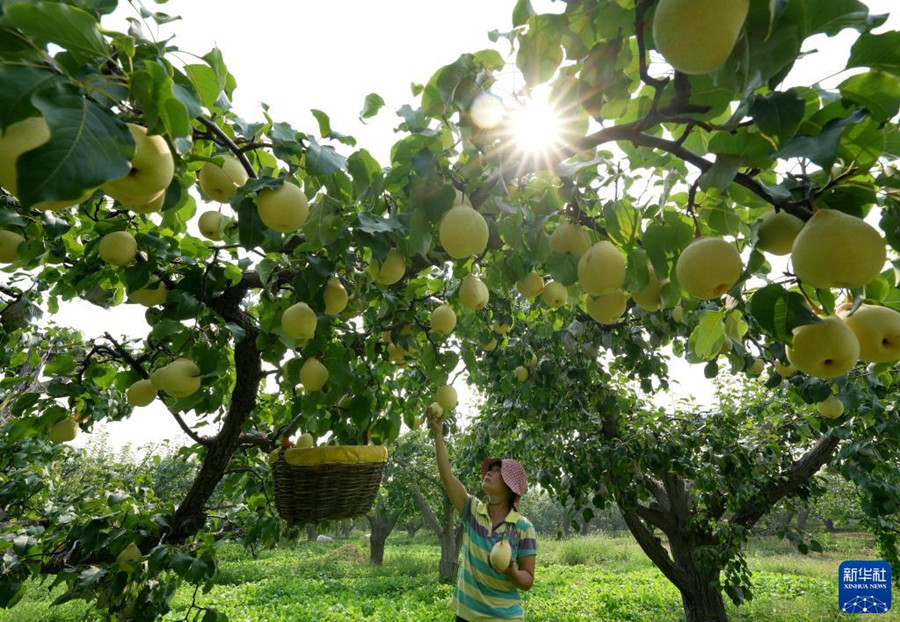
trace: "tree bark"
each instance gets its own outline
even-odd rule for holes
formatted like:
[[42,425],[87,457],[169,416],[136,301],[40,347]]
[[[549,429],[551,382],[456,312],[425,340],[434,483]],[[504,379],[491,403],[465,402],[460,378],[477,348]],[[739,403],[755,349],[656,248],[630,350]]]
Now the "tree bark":
[[463,536],[463,527],[460,521],[456,519],[455,511],[448,497],[442,491],[442,516],[440,520],[429,506],[420,492],[414,488],[413,493],[414,501],[421,512],[426,523],[438,537],[441,548],[441,557],[439,563],[439,576],[441,581],[452,581],[456,579],[459,566],[458,560]]
[[377,512],[366,516],[370,526],[370,560],[372,564],[378,565],[382,565],[383,561],[386,539],[394,528],[399,518],[400,513],[393,515]]
[[833,532],[837,529],[835,529],[834,521],[831,519],[825,518],[821,519],[823,520],[824,526],[827,532]]
[[408,521],[405,526],[407,532],[408,538],[414,538],[417,532],[424,526],[424,522],[420,520],[415,521]]
[[459,549],[457,545],[457,538],[455,533],[444,530],[439,537],[441,549],[441,556],[439,564],[439,577],[442,582],[446,582],[453,581],[457,578],[459,567],[458,557]]
[[305,526],[307,534],[307,542],[313,542],[317,541],[318,531],[317,525],[313,523],[309,523]]
[[691,538],[675,534],[669,536],[669,543],[675,563],[685,579],[684,585],[678,586],[681,593],[686,622],[727,622],[724,601],[718,580],[721,568],[701,569],[695,562],[696,542]]

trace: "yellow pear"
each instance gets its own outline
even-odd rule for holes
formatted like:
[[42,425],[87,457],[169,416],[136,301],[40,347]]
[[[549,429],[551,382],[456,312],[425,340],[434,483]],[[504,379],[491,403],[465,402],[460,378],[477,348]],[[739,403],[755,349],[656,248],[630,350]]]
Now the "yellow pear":
[[527,367],[533,367],[537,365],[538,361],[536,354],[532,352],[529,357],[525,359],[524,364]]
[[762,217],[758,227],[758,236],[756,247],[760,250],[778,256],[790,255],[794,241],[805,224],[802,220],[782,210],[777,212],[773,209],[766,212]]
[[440,223],[439,230],[439,237],[441,245],[451,258],[460,259],[479,255],[484,251],[487,245],[489,234],[487,222],[479,212],[470,206],[463,203],[459,203],[446,212]]
[[515,377],[520,383],[526,381],[529,376],[529,372],[527,367],[520,365],[515,368],[514,373]]
[[659,0],[656,6],[652,27],[654,41],[657,49],[676,70],[686,74],[702,74],[714,71],[724,64],[730,55],[741,31],[749,11],[749,0]]
[[765,368],[765,361],[761,358],[755,358],[751,365],[746,368],[746,373],[751,376],[757,376],[761,375]]
[[743,264],[739,253],[733,245],[720,238],[700,237],[687,246],[678,258],[676,265],[676,276],[681,286],[693,297],[706,300],[718,298],[732,288],[739,279],[743,270]]
[[237,157],[229,154],[220,155],[215,158],[221,157],[223,161],[221,166],[212,162],[206,162],[201,168],[198,176],[198,180],[201,190],[213,200],[226,204],[236,193],[237,189],[245,184],[249,177],[245,169]]
[[859,359],[860,345],[852,330],[838,316],[829,316],[821,322],[799,326],[793,330],[793,342],[791,347],[786,347],[787,358],[795,368],[811,376],[826,379],[842,376],[853,368]]
[[522,296],[526,298],[534,298],[540,295],[544,288],[544,280],[542,276],[535,271],[531,271],[524,279],[517,281],[516,285],[517,289]]
[[679,323],[683,323],[684,319],[683,313],[684,315],[683,307],[679,305],[672,309],[671,315],[672,319]]
[[455,327],[457,320],[456,314],[450,306],[446,304],[442,304],[434,309],[431,314],[431,326],[434,331],[442,335],[447,335],[451,333]]
[[293,305],[284,311],[281,318],[281,325],[283,332],[289,337],[301,341],[305,341],[314,337],[317,325],[317,317],[314,311],[305,302],[300,302]]
[[443,385],[437,390],[435,398],[437,403],[445,410],[452,410],[457,406],[458,400],[457,392],[453,386],[449,385]]
[[127,296],[129,300],[147,307],[162,305],[166,302],[168,291],[166,285],[154,277],[148,286],[132,292]]
[[569,252],[580,258],[591,246],[591,242],[589,234],[581,225],[567,221],[563,221],[557,227],[550,236],[548,242],[549,248],[551,252]]
[[307,220],[309,213],[308,201],[302,190],[296,185],[287,181],[278,189],[265,188],[259,192],[257,203],[258,213],[262,222],[269,228],[284,233],[290,233],[300,228]]
[[476,311],[484,308],[487,304],[489,300],[490,294],[486,285],[475,275],[470,275],[463,278],[458,293],[461,302],[466,308]]
[[133,406],[142,407],[146,406],[153,402],[157,396],[157,389],[149,379],[143,379],[135,382],[126,390],[126,398],[128,403]]
[[377,283],[384,285],[391,285],[398,282],[405,275],[405,258],[395,249],[391,249],[383,261],[373,258],[372,262],[369,267],[370,272]]
[[323,293],[323,297],[325,304],[325,312],[329,315],[335,315],[340,313],[346,308],[349,299],[348,294],[338,277],[332,275],[327,282]]
[[510,325],[504,322],[494,321],[492,325],[493,331],[500,335],[504,335],[508,333],[511,327]]
[[162,191],[155,197],[148,202],[142,205],[130,206],[129,208],[132,212],[145,214],[160,212],[165,202],[166,196],[166,191]]
[[789,378],[795,375],[799,371],[794,365],[790,364],[786,365],[779,360],[774,361],[774,370],[783,378]]
[[18,249],[19,245],[25,241],[24,237],[14,232],[6,230],[0,230],[0,263],[11,263],[17,261],[19,257]]
[[404,364],[407,356],[409,352],[403,348],[391,343],[387,344],[387,351],[389,359],[392,362],[400,364]]
[[[50,140],[51,134],[49,127],[43,117],[31,117],[8,126],[0,136],[0,185],[14,196],[18,196],[18,170],[16,165],[19,156],[42,145]],[[67,208],[80,203],[90,197],[93,191],[89,191],[81,196],[70,200],[40,202],[31,206],[32,209],[40,211],[49,210],[53,211]]]
[[210,210],[203,213],[198,220],[198,227],[201,235],[207,239],[214,241],[218,241],[222,239],[222,232],[223,224],[226,219],[219,211]]
[[438,421],[443,417],[443,409],[441,405],[437,402],[433,402],[426,408],[426,413],[431,415],[431,417]]
[[817,409],[821,415],[827,418],[832,419],[840,417],[843,413],[845,408],[843,403],[836,395],[832,394],[822,401],[817,404]]
[[654,312],[659,310],[661,306],[661,300],[660,293],[663,286],[668,282],[668,278],[661,281],[657,278],[655,271],[652,266],[648,262],[649,276],[649,280],[647,285],[641,290],[633,292],[631,296],[639,306],[649,312]]
[[486,352],[490,352],[496,349],[498,342],[496,338],[491,338],[491,339],[481,344],[482,349]]
[[802,283],[821,289],[863,287],[878,275],[884,267],[886,256],[885,242],[880,233],[865,221],[832,209],[818,209],[794,240],[791,256],[794,273]]
[[601,241],[591,246],[580,258],[577,269],[579,283],[587,294],[597,296],[611,292],[621,287],[624,282],[626,270],[626,265],[624,259],[618,249],[610,241]]
[[150,379],[154,386],[172,397],[181,398],[190,396],[201,387],[200,369],[193,361],[187,358],[179,358],[152,373]]
[[591,318],[601,324],[608,325],[619,322],[626,308],[626,295],[620,290],[617,290],[595,297],[588,295],[585,300],[585,310]]
[[137,243],[132,234],[126,231],[117,231],[105,235],[101,240],[98,246],[98,253],[102,259],[108,263],[118,266],[124,266],[131,262],[136,256],[138,248]]
[[140,560],[142,557],[142,553],[136,543],[133,540],[127,547],[120,552],[116,558],[116,563],[121,567],[127,569],[131,568],[134,562]]
[[298,438],[296,444],[296,448],[310,448],[314,446],[315,440],[310,433],[302,433]]
[[58,422],[51,427],[48,434],[50,441],[57,444],[73,440],[77,435],[79,431],[79,427],[78,423],[75,419],[71,417]]
[[[885,362],[892,362],[900,360],[900,313],[893,309],[887,307],[871,305],[861,305],[853,314],[844,317],[844,321],[857,337],[860,347],[860,357],[863,361],[876,363]],[[838,314],[843,316],[842,310],[838,308]]]
[[552,280],[546,284],[541,295],[543,301],[552,308],[559,308],[566,304],[568,300],[568,289],[560,283]]
[[127,124],[135,142],[136,150],[131,162],[131,171],[123,177],[106,183],[101,187],[105,192],[126,207],[143,206],[154,200],[167,189],[174,176],[174,161],[168,143],[161,135],[148,136],[146,128],[133,124]]
[[318,391],[323,387],[328,378],[329,374],[327,368],[317,359],[312,357],[305,360],[300,370],[299,375],[301,384],[309,391]]
[[512,551],[509,542],[505,540],[501,540],[493,546],[489,555],[489,561],[492,568],[498,572],[503,572],[509,567],[512,557]]

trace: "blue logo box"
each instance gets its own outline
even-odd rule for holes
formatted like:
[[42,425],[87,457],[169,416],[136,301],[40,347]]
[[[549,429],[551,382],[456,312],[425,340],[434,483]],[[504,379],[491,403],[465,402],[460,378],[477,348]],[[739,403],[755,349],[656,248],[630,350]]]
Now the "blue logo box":
[[891,608],[891,566],[885,561],[843,561],[839,568],[839,605],[842,612],[853,614],[876,614],[887,613]]

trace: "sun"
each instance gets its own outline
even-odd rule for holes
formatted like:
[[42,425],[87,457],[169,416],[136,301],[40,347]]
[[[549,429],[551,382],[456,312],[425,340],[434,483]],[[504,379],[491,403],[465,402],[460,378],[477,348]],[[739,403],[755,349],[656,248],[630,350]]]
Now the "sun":
[[546,92],[535,89],[530,97],[519,109],[512,112],[511,116],[513,137],[519,149],[526,153],[533,154],[539,154],[548,152],[560,146],[560,121],[559,114],[550,101]]

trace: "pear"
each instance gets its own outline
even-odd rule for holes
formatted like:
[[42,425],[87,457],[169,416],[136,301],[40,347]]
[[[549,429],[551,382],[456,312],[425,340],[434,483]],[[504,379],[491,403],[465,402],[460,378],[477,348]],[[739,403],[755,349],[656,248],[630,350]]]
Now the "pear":
[[821,289],[863,287],[882,272],[886,259],[886,248],[884,239],[876,229],[862,220],[833,209],[818,209],[794,240],[791,255],[794,272],[802,283]]
[[342,312],[346,308],[349,298],[346,290],[338,277],[332,275],[327,282],[323,293],[323,297],[325,304],[325,312],[329,315],[336,315]]
[[663,286],[668,282],[668,278],[661,281],[657,278],[654,268],[648,262],[649,278],[648,284],[641,290],[633,292],[631,296],[639,306],[649,312],[654,312],[659,310],[661,306],[661,300],[660,293]]
[[133,406],[142,407],[146,406],[153,402],[157,396],[157,389],[149,379],[143,379],[135,382],[126,390],[126,398],[128,403]]
[[198,220],[198,227],[202,236],[212,241],[218,241],[222,239],[222,231],[223,223],[226,219],[219,211],[210,210],[203,213]]
[[508,568],[511,562],[512,554],[510,543],[505,540],[501,540],[493,546],[489,555],[490,566],[497,572],[503,572]]
[[580,225],[568,221],[564,221],[558,225],[549,238],[548,243],[550,251],[556,253],[569,252],[580,258],[591,246],[591,242],[590,237],[585,229]]
[[606,325],[614,324],[620,321],[623,314],[626,308],[626,295],[620,290],[617,290],[595,297],[588,295],[585,300],[585,310],[591,318],[601,324]]
[[484,308],[487,304],[489,300],[490,294],[486,285],[475,275],[469,275],[463,278],[458,292],[461,303],[467,308],[471,310],[477,311]]
[[437,389],[435,398],[437,403],[445,410],[452,410],[457,406],[458,400],[457,392],[453,386],[449,385],[444,385]]
[[309,213],[308,201],[302,190],[296,185],[287,181],[278,189],[265,188],[259,192],[257,203],[257,210],[261,220],[268,228],[284,233],[291,233],[300,228],[307,220]]
[[147,307],[162,305],[166,302],[168,290],[164,283],[160,282],[157,278],[153,277],[147,287],[136,290],[127,295],[129,300]]
[[500,335],[504,335],[508,333],[511,327],[508,323],[498,321],[494,321],[492,325],[492,330]]
[[309,391],[318,391],[323,387],[328,378],[329,374],[327,368],[317,359],[312,357],[305,360],[299,372],[300,380],[301,384]]
[[121,567],[125,569],[130,569],[135,561],[142,559],[142,553],[136,543],[133,540],[127,547],[120,552],[116,558],[116,563]]
[[481,214],[470,206],[460,202],[445,213],[439,227],[439,237],[441,245],[450,257],[457,259],[462,259],[479,255],[484,251],[487,245],[489,234],[487,222]]
[[19,259],[18,247],[25,241],[24,237],[14,232],[6,230],[0,230],[0,263],[12,263]]
[[[862,305],[851,315],[844,317],[844,321],[857,337],[860,347],[860,357],[863,361],[876,363],[900,361],[900,313],[893,309],[887,307],[871,305]],[[838,308],[837,314],[843,317],[845,309]]]
[[434,331],[442,335],[449,335],[455,327],[457,322],[456,314],[450,306],[446,304],[442,304],[434,309],[431,314],[431,326]]
[[684,319],[684,312],[683,307],[679,305],[673,308],[671,314],[672,319],[679,323],[683,323]]
[[51,427],[48,434],[50,441],[57,444],[73,440],[77,435],[79,431],[79,427],[78,423],[75,419],[71,417],[58,422]]
[[753,376],[757,376],[761,375],[765,368],[765,361],[761,358],[756,358],[745,370],[748,375]]
[[762,216],[758,228],[758,237],[756,247],[760,250],[778,256],[790,255],[793,243],[797,236],[804,226],[804,222],[795,216],[784,211],[769,210]]
[[[14,196],[18,196],[18,178],[17,159],[24,153],[37,148],[50,140],[51,134],[49,127],[43,117],[31,117],[8,126],[0,136],[0,185]],[[40,211],[48,210],[55,211],[67,208],[85,201],[93,194],[92,189],[81,196],[70,200],[39,202],[30,207],[35,210]]]
[[309,448],[314,447],[315,441],[312,435],[308,433],[302,433],[298,438],[296,444],[296,448]]
[[108,263],[118,266],[124,266],[130,263],[136,256],[138,249],[137,243],[132,234],[126,231],[117,231],[105,235],[101,240],[98,246],[98,253],[102,259]]
[[534,298],[541,294],[544,288],[544,281],[542,276],[535,271],[531,271],[524,279],[517,281],[516,286],[517,289],[522,296],[526,298]]
[[720,238],[700,237],[687,246],[678,258],[676,265],[676,275],[680,285],[693,297],[705,300],[719,298],[737,283],[743,270],[743,264],[739,253],[733,245]]
[[162,191],[155,197],[145,204],[140,205],[130,206],[129,209],[134,212],[144,214],[160,212],[165,202],[166,196],[166,191]]
[[289,337],[302,342],[314,337],[317,325],[317,318],[315,313],[305,302],[300,302],[293,305],[284,311],[281,318],[281,326],[284,333]]
[[838,316],[829,316],[821,322],[799,326],[793,330],[793,342],[791,347],[786,347],[787,358],[795,368],[811,376],[826,379],[842,376],[853,368],[859,359],[860,353],[860,345],[852,330]]
[[441,405],[437,402],[433,402],[426,408],[426,413],[431,415],[432,418],[438,421],[443,417],[443,409]]
[[749,0],[659,0],[656,6],[652,27],[654,41],[657,49],[676,70],[686,74],[703,74],[712,72],[722,66],[731,54],[749,12]]
[[107,182],[102,187],[105,192],[126,207],[143,206],[158,198],[168,187],[174,177],[174,161],[168,144],[162,136],[158,135],[149,136],[145,127],[129,123],[128,126],[136,145],[135,153],[131,161],[131,171],[121,178]]
[[529,376],[529,372],[527,367],[520,365],[515,368],[514,373],[516,379],[521,383],[525,382]]
[[385,285],[391,285],[399,281],[405,275],[405,258],[395,249],[391,249],[384,260],[373,259],[369,269],[375,281],[380,284]]
[[486,352],[491,352],[495,350],[498,345],[498,342],[496,338],[491,338],[490,340],[486,341],[481,344],[482,350]]
[[779,374],[783,379],[789,378],[795,375],[799,371],[794,365],[790,364],[786,365],[779,360],[774,361],[774,368],[775,372]]
[[822,401],[817,404],[817,409],[821,415],[832,420],[839,417],[843,414],[845,408],[843,403],[836,395],[832,394]]
[[568,300],[568,289],[560,283],[556,281],[551,281],[546,284],[541,295],[543,301],[552,308],[559,308],[566,304]]
[[206,162],[201,168],[198,176],[198,180],[201,190],[213,200],[226,204],[236,193],[237,189],[245,184],[250,177],[237,157],[229,154],[224,154],[216,157],[221,157],[223,161],[221,166],[212,162]]
[[611,292],[621,287],[625,281],[626,265],[624,259],[618,249],[610,241],[601,241],[589,248],[580,258],[577,269],[578,280],[585,292],[591,295],[597,296]]
[[154,386],[172,397],[181,398],[187,397],[198,391],[201,385],[200,369],[191,359],[181,357],[152,373],[150,379]]

